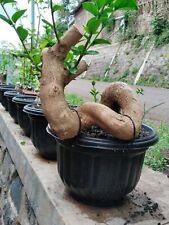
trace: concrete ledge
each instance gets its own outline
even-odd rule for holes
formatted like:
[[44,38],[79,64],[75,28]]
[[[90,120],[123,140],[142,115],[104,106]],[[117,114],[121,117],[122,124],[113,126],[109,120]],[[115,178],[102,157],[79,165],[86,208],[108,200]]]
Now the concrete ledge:
[[[14,163],[28,198],[36,216],[39,225],[77,225],[122,225],[127,224],[150,225],[156,225],[160,222],[162,224],[169,221],[169,179],[164,175],[160,173],[154,172],[150,169],[144,168],[141,179],[137,187],[137,190],[133,191],[123,202],[123,204],[109,208],[98,208],[81,204],[73,199],[66,192],[57,172],[57,163],[45,160],[40,157],[37,151],[32,144],[29,138],[24,136],[22,131],[18,125],[14,124],[12,119],[8,113],[0,106],[0,132],[6,145],[10,155]],[[156,206],[155,210],[152,208]]]

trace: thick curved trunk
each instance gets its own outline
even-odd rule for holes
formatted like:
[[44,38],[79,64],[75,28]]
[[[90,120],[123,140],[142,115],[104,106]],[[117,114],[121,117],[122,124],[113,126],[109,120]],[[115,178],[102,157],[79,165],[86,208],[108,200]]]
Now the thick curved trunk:
[[[76,111],[69,108],[64,98],[64,88],[70,81],[78,76],[88,68],[87,64],[82,60],[78,66],[78,70],[76,75],[70,75],[66,69],[64,69],[64,60],[71,47],[77,43],[81,39],[82,35],[76,26],[72,26],[59,43],[50,48],[43,50],[43,62],[40,95],[43,110],[50,125],[54,132],[62,139],[68,139],[77,135],[80,128],[88,127],[92,125],[97,125],[115,137],[124,140],[130,140],[139,134],[143,112],[140,104],[134,91],[125,83],[119,82],[111,84],[103,93],[101,99],[101,103],[96,103],[88,102],[77,108]],[[116,112],[116,108],[121,109],[121,114]]]

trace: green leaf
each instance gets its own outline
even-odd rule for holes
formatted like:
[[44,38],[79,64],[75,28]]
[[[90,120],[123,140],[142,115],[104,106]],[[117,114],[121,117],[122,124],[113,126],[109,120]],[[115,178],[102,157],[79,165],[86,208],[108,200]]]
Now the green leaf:
[[122,9],[138,9],[137,2],[136,0],[129,0],[131,1],[127,0],[115,0],[113,3],[113,5],[115,9],[115,10]]
[[68,61],[73,60],[73,56],[74,57],[72,52],[69,52],[66,57],[65,61]]
[[106,13],[112,13],[113,11],[111,7],[107,7],[104,11]]
[[96,33],[96,32],[100,25],[100,20],[96,19],[98,18],[92,17],[94,18],[91,18],[88,22],[86,26],[87,26],[88,32],[93,34]]
[[81,5],[83,5],[83,9],[84,9],[92,14],[96,16],[98,15],[98,11],[97,7],[94,3],[90,2],[86,2]]
[[42,39],[41,44],[41,49],[45,48],[48,44],[50,42],[48,40],[44,39]]
[[103,44],[110,44],[112,43],[108,40],[104,39],[95,39],[92,44],[92,45]]
[[13,0],[0,0],[0,3],[4,5],[8,3],[15,3],[17,1]]
[[64,7],[60,5],[54,5],[52,9],[53,12],[58,11],[64,10]]
[[85,50],[83,45],[79,45],[81,46],[76,46],[78,47],[75,46],[71,48],[73,52],[74,55],[78,55],[83,54]]
[[24,40],[26,39],[28,35],[28,31],[24,28],[22,27],[24,26],[21,26],[17,27],[16,31],[17,29],[17,33],[19,37],[22,41],[26,41]]
[[69,72],[72,74],[76,74],[77,72],[77,68],[69,68]]
[[38,55],[35,55],[32,57],[35,64],[38,65],[41,61],[41,54],[36,54]]
[[5,15],[0,14],[0,19],[1,19],[10,25],[12,25],[12,24],[11,20],[4,16]]
[[100,19],[103,27],[107,26],[109,24],[109,20],[108,17],[101,17]]
[[12,19],[15,24],[19,18],[20,19],[22,16],[26,11],[26,9],[24,10],[20,10],[16,12],[12,15]]
[[53,25],[51,23],[44,19],[42,19],[43,22],[52,28],[53,28]]
[[94,50],[90,50],[86,52],[86,55],[95,55],[99,54],[99,52]]
[[96,3],[99,9],[100,9],[106,4],[106,0],[97,0]]

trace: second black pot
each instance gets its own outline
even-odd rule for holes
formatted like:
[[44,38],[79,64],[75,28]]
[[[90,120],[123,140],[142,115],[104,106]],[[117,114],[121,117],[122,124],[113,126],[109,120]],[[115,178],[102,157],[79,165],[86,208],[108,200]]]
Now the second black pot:
[[23,130],[25,135],[29,137],[30,137],[30,130],[31,132],[30,124],[30,120],[27,114],[28,113],[23,112],[23,110],[24,106],[28,104],[33,103],[36,98],[35,96],[23,95],[19,95],[15,97],[11,100],[16,104],[17,112],[17,119],[18,123]]
[[29,104],[25,106],[24,107],[23,111],[28,114],[29,118],[30,118],[31,128],[31,134],[30,136],[32,141],[34,145],[38,150],[39,152],[44,158],[52,160],[56,160],[57,158],[57,150],[56,152],[57,144],[55,138],[48,134],[46,130],[46,127],[48,123],[44,115],[42,109],[38,106],[33,104]]
[[7,104],[9,113],[13,119],[15,123],[18,123],[17,118],[17,109],[16,105],[12,100],[12,98],[18,95],[19,93],[16,91],[7,91],[4,93],[4,97],[5,95],[7,99]]

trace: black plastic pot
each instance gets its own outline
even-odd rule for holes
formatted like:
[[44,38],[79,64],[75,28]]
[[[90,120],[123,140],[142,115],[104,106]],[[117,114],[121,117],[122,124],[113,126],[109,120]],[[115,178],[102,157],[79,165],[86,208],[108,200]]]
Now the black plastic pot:
[[29,137],[30,137],[30,129],[31,131],[30,124],[30,120],[27,114],[28,113],[23,112],[23,110],[24,106],[28,104],[33,103],[36,97],[34,96],[23,95],[19,95],[15,97],[11,100],[16,104],[17,112],[17,119],[18,123],[23,130],[25,135]]
[[16,91],[6,91],[5,93],[4,91],[4,96],[6,96],[7,100],[7,104],[9,113],[13,119],[15,123],[19,123],[17,121],[17,110],[16,105],[12,100],[12,98],[18,95],[19,93]]
[[30,136],[32,141],[34,145],[38,150],[39,152],[44,158],[52,160],[56,160],[57,159],[56,144],[57,144],[55,138],[48,134],[46,130],[46,127],[48,123],[44,115],[42,109],[38,106],[33,104],[29,104],[25,106],[24,107],[23,111],[28,114],[29,118],[30,118],[31,128],[31,134]]
[[59,173],[62,180],[68,190],[75,198],[87,203],[97,205],[113,205],[115,202],[120,200],[134,189],[139,180],[146,150],[158,141],[158,137],[153,129],[143,124],[146,133],[150,133],[148,137],[138,138],[133,141],[128,142],[122,141],[112,138],[113,139],[93,138],[80,133],[76,138],[65,141],[59,139],[48,127],[47,130],[58,142],[57,155]]
[[15,86],[11,84],[8,85],[2,84],[0,86],[0,101],[1,103],[4,107],[7,112],[8,110],[8,102],[6,96],[4,96],[4,92],[11,90],[15,90]]

